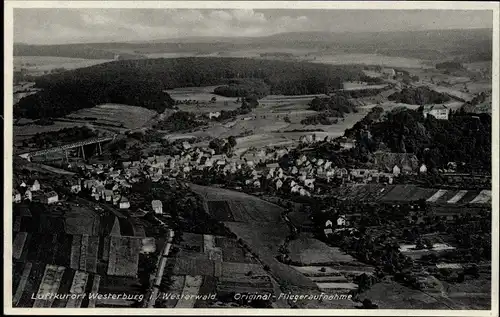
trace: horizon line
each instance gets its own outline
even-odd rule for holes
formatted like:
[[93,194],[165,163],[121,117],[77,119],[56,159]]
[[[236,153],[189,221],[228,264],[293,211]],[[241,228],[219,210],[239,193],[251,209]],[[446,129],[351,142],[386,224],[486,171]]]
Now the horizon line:
[[117,41],[113,40],[102,42],[78,42],[56,43],[38,44],[22,42],[15,42],[15,38],[13,44],[14,45],[46,46],[65,45],[102,44],[134,44],[147,43],[153,41],[165,41],[182,40],[198,38],[199,39],[205,38],[232,39],[256,39],[269,37],[284,34],[301,34],[312,33],[335,34],[363,34],[386,33],[424,32],[441,31],[479,30],[493,30],[493,28],[483,27],[472,27],[468,28],[456,28],[434,29],[397,30],[373,31],[341,31],[337,32],[333,31],[323,31],[319,30],[315,31],[304,31],[284,32],[272,33],[267,35],[249,36],[212,36],[198,35],[175,37],[167,38],[169,37],[156,38],[152,38],[148,40],[135,40]]

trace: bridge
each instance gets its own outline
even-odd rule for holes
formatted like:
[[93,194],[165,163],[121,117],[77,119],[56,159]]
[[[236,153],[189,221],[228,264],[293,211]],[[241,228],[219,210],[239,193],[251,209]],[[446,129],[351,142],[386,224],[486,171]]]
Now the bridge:
[[97,137],[85,140],[63,145],[46,149],[29,152],[21,154],[19,156],[26,159],[30,162],[32,157],[41,156],[59,152],[64,152],[67,158],[67,152],[68,150],[81,147],[83,157],[85,158],[85,153],[83,147],[87,145],[98,144],[100,153],[102,150],[100,145],[102,142],[113,141],[117,137],[116,133],[115,135],[103,137]]

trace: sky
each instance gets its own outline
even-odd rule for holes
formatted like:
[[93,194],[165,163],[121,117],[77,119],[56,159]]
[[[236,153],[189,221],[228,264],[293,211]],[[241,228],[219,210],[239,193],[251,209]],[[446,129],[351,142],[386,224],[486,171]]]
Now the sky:
[[316,31],[339,32],[369,32],[446,29],[492,28],[492,11],[424,10],[331,10],[274,9],[258,10],[246,9],[224,10],[206,9],[202,10],[186,9],[45,9],[24,9],[15,8],[14,13],[14,41],[18,43],[39,44],[50,44],[106,42],[141,41],[197,36],[221,36],[225,37],[240,36],[263,36],[285,32]]

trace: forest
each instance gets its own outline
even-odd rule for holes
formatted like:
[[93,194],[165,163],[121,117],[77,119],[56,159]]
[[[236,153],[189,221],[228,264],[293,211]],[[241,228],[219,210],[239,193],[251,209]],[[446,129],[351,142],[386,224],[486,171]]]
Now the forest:
[[309,106],[311,110],[322,112],[329,116],[343,118],[344,114],[353,113],[357,112],[356,106],[345,96],[343,92],[338,94],[334,94],[328,97],[324,98],[315,97],[310,103]]
[[231,79],[227,85],[221,86],[214,89],[214,94],[215,94],[227,97],[242,97],[255,96],[259,98],[264,97],[269,94],[270,90],[268,86],[261,80],[249,79]]
[[389,100],[401,103],[416,105],[433,104],[437,104],[446,102],[450,100],[450,96],[432,90],[424,86],[420,86],[422,87],[412,88],[408,87],[404,88],[399,92],[396,92],[388,97]]
[[[460,170],[465,171],[491,170],[491,136],[492,120],[489,114],[472,115],[461,111],[451,113],[449,120],[438,120],[431,116],[424,118],[422,106],[418,110],[402,109],[395,111],[388,112],[384,120],[375,120],[365,119],[350,130],[346,131],[346,135],[356,136],[363,151],[359,151],[366,154],[387,147],[391,152],[404,153],[414,153],[420,161],[424,162],[430,170],[434,169],[445,168],[448,162],[456,162]],[[367,115],[373,118],[380,116],[378,111]]]
[[24,144],[30,143],[34,143],[40,148],[48,148],[64,144],[83,140],[92,138],[98,136],[98,133],[94,130],[84,126],[82,127],[64,128],[56,131],[52,131],[43,133],[38,133],[28,139],[23,141]]
[[35,119],[47,117],[60,117],[83,108],[90,108],[103,103],[118,103],[144,107],[161,112],[174,105],[174,100],[163,90],[183,87],[195,87],[226,84],[228,79],[241,78],[259,79],[269,86],[269,94],[279,94],[294,95],[322,93],[341,88],[344,81],[357,81],[363,75],[359,66],[341,66],[269,60],[260,60],[241,58],[175,58],[173,59],[148,59],[115,61],[60,73],[46,75],[36,78],[35,87],[44,91],[22,98],[14,109],[14,116]]
[[460,70],[464,68],[462,64],[458,62],[455,62],[452,61],[448,62],[444,62],[436,64],[436,69],[455,70]]
[[206,122],[202,121],[193,113],[183,111],[179,111],[174,113],[170,116],[164,120],[159,122],[154,128],[159,130],[163,130],[171,132],[177,131],[188,130],[201,126],[206,124]]

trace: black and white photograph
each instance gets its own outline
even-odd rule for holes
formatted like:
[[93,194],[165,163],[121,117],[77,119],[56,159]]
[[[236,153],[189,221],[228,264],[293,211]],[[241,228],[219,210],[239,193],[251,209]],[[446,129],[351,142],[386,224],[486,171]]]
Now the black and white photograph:
[[487,2],[424,3],[410,2],[308,2],[74,1],[59,2],[11,1],[6,3],[6,32],[4,122],[4,251],[4,309],[23,315],[45,308],[51,314],[82,313],[94,311],[105,314],[263,314],[385,315],[498,316],[498,185],[499,3]]

